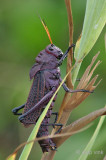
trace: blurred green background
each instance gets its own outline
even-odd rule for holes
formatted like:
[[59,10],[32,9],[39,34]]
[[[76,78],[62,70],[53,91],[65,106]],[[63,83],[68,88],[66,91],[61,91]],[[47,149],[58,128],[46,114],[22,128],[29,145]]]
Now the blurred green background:
[[[67,14],[65,5],[64,0],[38,0],[8,0],[0,0],[0,160],[5,159],[8,155],[12,153],[17,146],[23,142],[26,141],[29,135],[32,130],[33,126],[27,129],[22,126],[19,122],[16,116],[13,115],[11,111],[13,108],[22,104],[26,101],[29,91],[32,82],[30,82],[29,77],[29,73],[31,66],[35,63],[35,58],[39,52],[43,49],[50,43],[43,27],[36,13],[38,12],[45,21],[50,31],[53,43],[59,47],[64,51],[68,48],[68,43],[69,39],[68,32],[68,25]],[[104,107],[106,100],[106,71],[106,63],[105,44],[104,40],[105,28],[101,34],[95,45],[91,51],[85,59],[80,70],[79,79],[83,73],[85,69],[90,63],[93,56],[100,50],[99,58],[102,62],[94,74],[98,74],[100,75],[98,79],[102,79],[102,81],[95,91],[95,93],[89,96],[79,107],[80,108],[75,109],[71,115],[68,124],[75,120],[81,117],[86,115],[91,112],[100,108]],[[94,121],[94,125],[85,131],[77,134],[73,136],[69,139],[59,148],[55,157],[55,160],[63,159],[70,160],[77,160],[79,156],[85,147],[93,133],[95,129],[99,119]],[[82,29],[86,5],[86,1],[80,0],[72,0],[72,5],[74,28],[74,43],[75,43],[80,34]],[[94,159],[102,160],[106,152],[106,119],[99,135],[96,140],[95,144],[93,147],[92,152],[87,159],[93,160]],[[38,144],[36,142],[29,157],[30,160],[39,160],[42,154],[41,150]],[[58,111],[61,103],[64,95],[64,91],[62,88],[58,95],[54,108],[55,111]],[[66,71],[66,59],[61,67],[61,71],[62,79],[65,75]],[[94,154],[94,151],[103,151],[103,154]],[[21,149],[19,153],[21,153]]]

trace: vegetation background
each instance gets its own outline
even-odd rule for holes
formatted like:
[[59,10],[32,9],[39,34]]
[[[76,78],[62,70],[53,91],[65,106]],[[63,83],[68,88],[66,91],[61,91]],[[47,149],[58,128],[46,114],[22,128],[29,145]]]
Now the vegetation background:
[[[50,43],[43,27],[36,13],[38,12],[45,21],[50,31],[52,39],[54,44],[61,48],[64,52],[68,47],[69,36],[68,31],[68,25],[67,14],[64,0],[38,0],[17,0],[4,0],[6,1],[0,0],[0,159],[2,160],[6,158],[18,145],[27,140],[29,135],[32,130],[33,126],[27,129],[22,126],[19,122],[16,116],[12,114],[11,110],[15,107],[25,103],[32,83],[29,79],[29,73],[30,69],[35,62],[35,58],[40,51],[42,50]],[[72,113],[68,123],[69,123],[91,112],[100,108],[103,108],[106,102],[106,74],[105,70],[106,66],[105,41],[104,42],[105,28],[101,34],[95,45],[83,62],[78,78],[80,78],[83,73],[85,69],[90,63],[93,56],[100,50],[99,58],[102,62],[96,70],[95,74],[100,74],[99,79],[103,79],[102,81],[93,94],[91,95],[77,108]],[[95,129],[99,119],[97,119],[90,128],[83,132],[77,134],[73,136],[67,141],[59,148],[55,157],[55,160],[61,159],[61,160],[65,159],[69,160],[71,159],[76,160],[79,156],[89,141]],[[86,1],[80,0],[81,1],[72,0],[72,6],[74,29],[74,42],[75,44],[81,32],[83,23],[86,6]],[[98,160],[102,159],[106,153],[106,119],[104,124],[89,156],[88,159],[92,160],[96,157],[94,156],[98,157]],[[42,152],[38,144],[36,142],[29,158],[30,159],[40,159]],[[64,95],[64,91],[65,90],[61,89],[58,95],[54,108],[55,111],[58,111]],[[62,79],[65,75],[66,71],[66,59],[61,68],[61,73]],[[98,156],[96,151],[102,151]]]

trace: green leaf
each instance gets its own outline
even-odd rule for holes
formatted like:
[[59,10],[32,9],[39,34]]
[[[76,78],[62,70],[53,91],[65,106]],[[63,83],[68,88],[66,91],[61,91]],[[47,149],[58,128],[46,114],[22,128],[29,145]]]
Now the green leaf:
[[96,139],[102,125],[104,121],[105,117],[106,116],[102,116],[99,121],[98,125],[92,137],[86,147],[82,153],[79,158],[79,160],[86,160],[88,155],[89,155],[89,151],[90,152],[93,145]]
[[7,160],[15,160],[17,152],[16,154],[16,152],[10,155],[10,156],[5,159]]
[[72,74],[72,80],[73,84],[74,84],[79,70],[81,65],[81,63],[84,58],[89,52],[92,48],[97,40],[106,22],[106,0],[87,0],[86,11],[84,21],[83,27],[82,34],[79,44],[80,45],[76,45],[75,52],[76,65],[75,66],[73,69]]
[[[32,132],[29,137],[27,142],[28,142],[36,138],[37,133],[42,122],[51,104],[55,96],[64,82],[66,78],[70,72],[69,71],[67,75],[66,75],[61,83],[54,94],[50,100],[48,104],[41,115],[36,124],[33,130],[32,131]],[[25,145],[24,149],[23,150],[19,159],[20,160],[27,160],[30,153],[33,145],[35,143],[33,142],[30,143]]]

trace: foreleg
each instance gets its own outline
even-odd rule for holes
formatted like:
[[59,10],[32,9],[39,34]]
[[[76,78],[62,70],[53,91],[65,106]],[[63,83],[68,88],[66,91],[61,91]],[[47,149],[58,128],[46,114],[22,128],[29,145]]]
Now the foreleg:
[[59,61],[58,64],[59,67],[67,56],[70,49],[76,45],[74,44],[72,44],[63,55]]
[[[72,93],[79,92],[84,92],[93,93],[93,91],[85,90],[86,89],[81,89],[73,90],[68,88],[64,82],[62,85],[65,91],[68,92]],[[62,81],[61,77],[60,79],[60,83]]]

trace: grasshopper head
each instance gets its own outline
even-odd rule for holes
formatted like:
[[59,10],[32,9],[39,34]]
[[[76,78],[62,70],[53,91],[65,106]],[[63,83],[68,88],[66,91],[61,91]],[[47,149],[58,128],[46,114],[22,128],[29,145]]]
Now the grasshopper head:
[[61,49],[57,47],[53,44],[51,44],[47,46],[45,50],[48,54],[50,54],[54,56],[58,59],[62,59],[61,58],[63,55],[63,53]]

